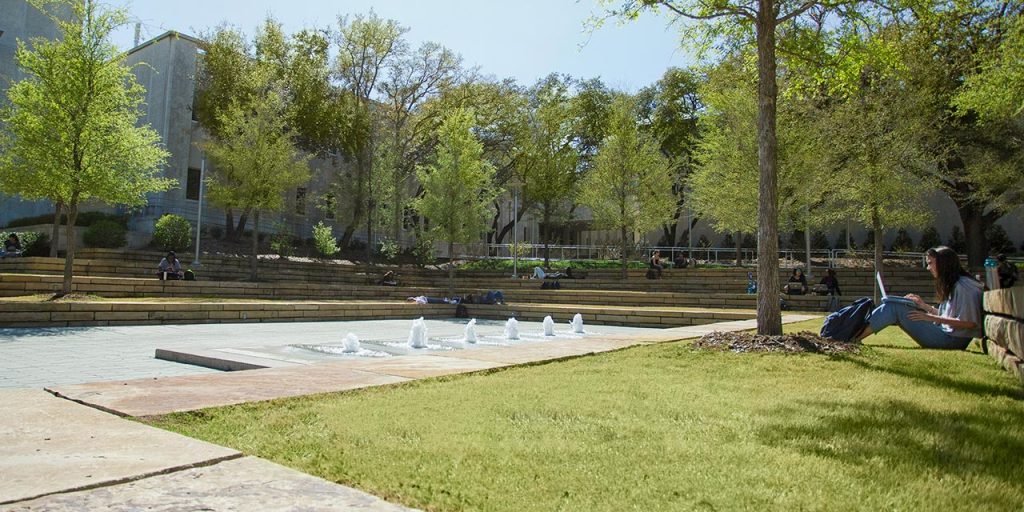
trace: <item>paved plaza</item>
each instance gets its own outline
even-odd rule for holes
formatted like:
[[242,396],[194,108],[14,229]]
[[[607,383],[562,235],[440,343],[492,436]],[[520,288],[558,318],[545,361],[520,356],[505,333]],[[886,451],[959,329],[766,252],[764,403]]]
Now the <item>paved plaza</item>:
[[[154,355],[157,348],[206,349],[275,346],[295,344],[328,343],[340,344],[347,333],[354,333],[362,340],[404,340],[408,335],[412,320],[373,320],[369,321],[175,325],[15,329],[0,329],[0,388],[35,388],[92,382],[221,373],[217,370],[156,359]],[[430,336],[457,336],[463,333],[466,320],[430,320]],[[608,335],[656,333],[661,330],[610,326],[591,326],[586,328],[595,334]],[[479,320],[478,324],[480,333],[500,332],[504,324],[500,322]],[[522,322],[520,330],[525,334],[539,332],[543,329],[538,322]],[[558,331],[568,330],[568,323],[557,326]]]
[[[409,510],[365,493],[286,468],[265,460],[118,417],[143,416],[314,393],[341,391],[609,351],[637,345],[691,338],[716,330],[736,331],[754,328],[753,320],[659,330],[587,325],[587,336],[540,339],[541,323],[521,322],[520,331],[529,341],[515,345],[498,345],[383,358],[355,358],[279,366],[258,370],[227,372],[154,359],[155,349],[169,346],[199,352],[212,349],[318,343],[341,343],[347,333],[378,342],[407,338],[411,320],[347,322],[109,327],[54,329],[0,329],[0,445],[0,510],[344,510],[390,511]],[[465,320],[430,321],[430,338],[462,335]],[[478,334],[492,337],[503,328],[503,322],[481,322]],[[815,316],[786,315],[784,322],[802,321]],[[569,332],[568,323],[555,331]]]

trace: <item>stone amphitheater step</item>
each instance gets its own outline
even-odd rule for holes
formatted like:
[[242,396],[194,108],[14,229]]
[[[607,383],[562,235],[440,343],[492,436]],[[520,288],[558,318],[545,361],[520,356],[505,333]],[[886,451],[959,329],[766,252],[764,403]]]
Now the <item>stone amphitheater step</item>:
[[[620,278],[620,270],[590,270],[586,279],[560,281],[563,288],[585,290],[624,290],[710,294],[719,293],[744,294],[747,286],[746,268],[733,269],[679,269],[666,271],[664,280],[645,280],[643,270],[631,270],[626,281]],[[379,281],[383,272],[392,269],[398,271],[400,283],[405,286],[428,288],[447,288],[447,272],[414,268],[377,267],[273,260],[261,263],[260,276],[262,280],[280,282],[365,285]],[[74,270],[75,276],[135,277],[146,278],[155,274],[155,263],[160,255],[153,252],[88,249],[81,251],[82,259],[76,259]],[[504,291],[540,288],[540,281],[528,279],[512,280],[504,273],[493,271],[457,271],[457,287],[468,289],[500,289]],[[249,278],[248,260],[240,257],[207,256],[199,273],[200,279],[210,281],[238,281]],[[888,287],[892,293],[915,293],[930,297],[933,290],[931,277],[922,269],[895,268],[886,270]],[[11,272],[45,274],[62,274],[64,263],[62,259],[40,258],[0,259],[0,272]],[[840,270],[839,275],[845,295],[851,297],[871,295],[874,288],[873,273],[869,270]],[[788,273],[780,270],[780,281],[785,282]]]
[[[440,297],[446,295],[446,287],[422,287],[404,286],[392,287],[346,284],[329,284],[294,282],[180,281],[162,281],[151,278],[101,277],[76,277],[73,282],[73,293],[113,298],[161,297],[174,298],[214,297],[231,299],[268,300],[402,300],[411,296],[423,295]],[[608,289],[574,289],[544,290],[520,287],[503,290],[507,302],[522,303],[605,305],[621,307],[692,307],[722,309],[756,309],[756,295],[732,292],[664,292]],[[10,297],[54,293],[62,289],[62,276],[35,274],[0,274],[0,296]],[[787,297],[791,309],[805,311],[822,311],[829,297],[806,295]],[[461,279],[455,289],[457,295],[480,294],[489,289],[498,289],[503,282],[477,282],[478,288],[469,288]]]
[[[312,301],[265,301],[221,300],[206,302],[177,301],[173,299],[157,302],[124,299],[107,301],[46,302],[0,301],[0,327],[60,327],[202,323],[246,323],[300,321],[318,321],[431,318],[449,318],[455,315],[455,307],[450,304],[415,304],[402,301],[354,301],[334,302]],[[601,325],[625,325],[643,327],[676,327],[755,318],[756,314],[751,310],[701,308],[612,306],[529,303],[509,303],[502,305],[469,305],[469,314],[475,318],[500,320],[513,317],[525,320],[540,320],[549,315],[561,322],[567,322],[577,313],[582,314],[585,323]]]

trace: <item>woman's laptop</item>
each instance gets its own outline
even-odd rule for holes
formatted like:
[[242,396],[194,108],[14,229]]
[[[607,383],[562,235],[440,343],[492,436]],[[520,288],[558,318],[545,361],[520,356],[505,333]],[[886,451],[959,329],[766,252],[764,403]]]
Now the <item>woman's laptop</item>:
[[921,309],[917,303],[910,299],[904,297],[888,296],[886,292],[882,277],[880,272],[876,272],[876,279],[882,299],[882,303],[893,303],[906,305],[912,308]]

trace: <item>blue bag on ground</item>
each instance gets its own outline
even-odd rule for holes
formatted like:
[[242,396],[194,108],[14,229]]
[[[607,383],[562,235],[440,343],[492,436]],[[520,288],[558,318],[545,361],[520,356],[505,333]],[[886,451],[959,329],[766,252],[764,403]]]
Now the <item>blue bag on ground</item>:
[[843,308],[827,316],[820,332],[820,336],[846,342],[850,341],[863,330],[874,307],[873,299],[865,297],[855,301],[849,306]]

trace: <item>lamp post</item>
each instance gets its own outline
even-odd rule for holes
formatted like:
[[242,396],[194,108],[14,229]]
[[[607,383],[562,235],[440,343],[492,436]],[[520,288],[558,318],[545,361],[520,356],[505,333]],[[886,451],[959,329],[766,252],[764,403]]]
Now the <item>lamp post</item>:
[[191,265],[197,268],[201,266],[199,257],[200,251],[201,225],[201,220],[203,201],[203,184],[205,172],[205,156],[201,161],[199,185],[199,191],[197,211],[196,242],[195,240],[195,254],[194,259]]
[[512,278],[514,279],[518,277],[517,273],[518,267],[518,249],[517,226],[518,194],[518,187],[513,190],[513,206],[512,210],[513,222],[513,264],[514,262]]

